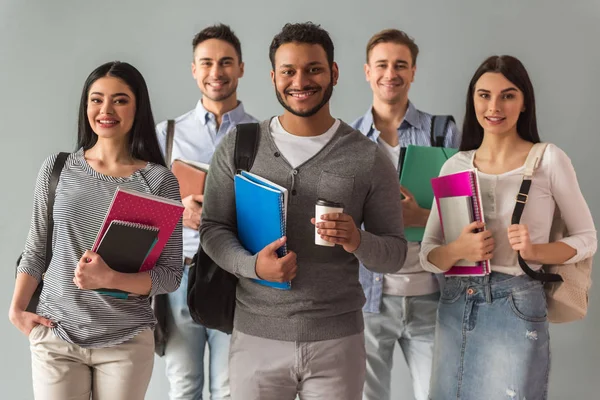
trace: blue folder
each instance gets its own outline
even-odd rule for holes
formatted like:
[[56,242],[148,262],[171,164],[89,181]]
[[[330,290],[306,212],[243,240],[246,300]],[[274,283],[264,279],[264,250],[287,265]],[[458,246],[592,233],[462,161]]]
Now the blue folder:
[[[236,208],[238,236],[241,243],[250,253],[255,254],[259,252],[267,245],[286,235],[287,199],[287,189],[273,183],[261,177],[243,170],[241,174],[237,174],[234,179]],[[279,289],[288,290],[292,287],[290,282],[273,282],[256,279],[254,281],[263,285]],[[288,253],[285,245],[276,251],[281,258]]]

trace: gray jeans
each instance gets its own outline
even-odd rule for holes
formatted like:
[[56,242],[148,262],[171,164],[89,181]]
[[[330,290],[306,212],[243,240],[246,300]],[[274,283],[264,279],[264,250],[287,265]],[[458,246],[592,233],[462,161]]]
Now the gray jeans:
[[231,340],[229,365],[231,394],[233,400],[294,400],[298,394],[300,400],[361,400],[365,378],[366,356],[363,333],[337,339],[312,342],[291,342],[266,339],[245,334],[234,329]]

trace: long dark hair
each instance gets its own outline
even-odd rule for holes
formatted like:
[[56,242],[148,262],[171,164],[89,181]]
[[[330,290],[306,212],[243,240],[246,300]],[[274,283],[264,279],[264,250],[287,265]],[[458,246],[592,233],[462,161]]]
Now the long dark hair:
[[517,131],[519,136],[525,140],[534,143],[540,142],[537,126],[536,117],[534,90],[528,74],[524,66],[517,58],[506,55],[500,56],[492,56],[486,59],[479,67],[472,78],[469,85],[466,102],[466,108],[460,147],[461,151],[473,150],[479,148],[483,140],[484,132],[476,117],[474,106],[474,92],[476,83],[482,75],[489,72],[496,73],[500,73],[517,87],[523,93],[525,110],[520,115],[517,122]]
[[97,136],[90,126],[87,115],[87,110],[89,90],[95,81],[103,77],[114,77],[120,79],[127,84],[135,96],[136,106],[136,111],[133,124],[128,136],[129,153],[133,158],[165,166],[165,162],[160,149],[156,135],[154,118],[152,113],[149,95],[146,83],[140,72],[133,66],[125,62],[113,61],[104,64],[95,69],[88,77],[85,82],[81,96],[78,125],[78,143],[77,148],[90,149],[97,143]]

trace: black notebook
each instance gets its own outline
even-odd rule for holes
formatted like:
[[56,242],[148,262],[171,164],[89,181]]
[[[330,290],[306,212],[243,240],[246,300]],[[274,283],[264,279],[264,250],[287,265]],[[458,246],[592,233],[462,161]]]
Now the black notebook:
[[[138,273],[144,261],[157,241],[159,230],[157,227],[117,220],[113,220],[103,236],[97,250],[97,252],[111,269],[124,273]],[[97,289],[101,293],[108,294],[118,297],[127,297],[127,293],[118,290],[108,289]]]

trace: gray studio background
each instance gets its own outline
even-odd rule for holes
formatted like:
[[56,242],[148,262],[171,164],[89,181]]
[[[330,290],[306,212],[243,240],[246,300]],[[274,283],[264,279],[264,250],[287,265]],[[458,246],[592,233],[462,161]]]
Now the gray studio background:
[[[13,400],[32,399],[28,341],[8,322],[7,312],[13,290],[14,261],[22,249],[29,225],[34,181],[43,159],[52,153],[75,148],[78,99],[85,78],[95,67],[109,60],[125,60],[138,67],[148,82],[156,122],[180,115],[194,107],[200,94],[190,72],[192,36],[209,23],[228,22],[241,39],[246,70],[238,91],[247,111],[261,120],[280,112],[269,78],[268,45],[285,22],[313,20],[328,30],[334,41],[341,76],[332,99],[332,113],[348,122],[367,111],[372,95],[363,75],[364,47],[369,37],[380,29],[392,27],[403,29],[415,37],[421,49],[416,77],[410,97],[417,107],[433,113],[452,113],[461,124],[468,81],[479,63],[489,55],[507,53],[519,57],[528,69],[536,90],[538,122],[542,139],[558,144],[571,158],[578,173],[579,182],[598,225],[600,221],[600,196],[597,179],[600,126],[600,55],[597,44],[600,37],[600,1],[492,0],[437,1],[373,0],[357,2],[339,0],[269,1],[130,1],[0,0],[0,169],[2,176],[0,219],[0,342],[2,346],[0,366],[0,398]],[[593,288],[589,316],[582,322],[552,327],[552,367],[550,399],[597,399],[600,392],[600,345],[600,287]],[[393,399],[410,399],[410,376],[397,347],[392,391]],[[168,387],[163,361],[157,358],[147,400],[166,400]],[[594,276],[600,283],[600,272],[595,271]]]

